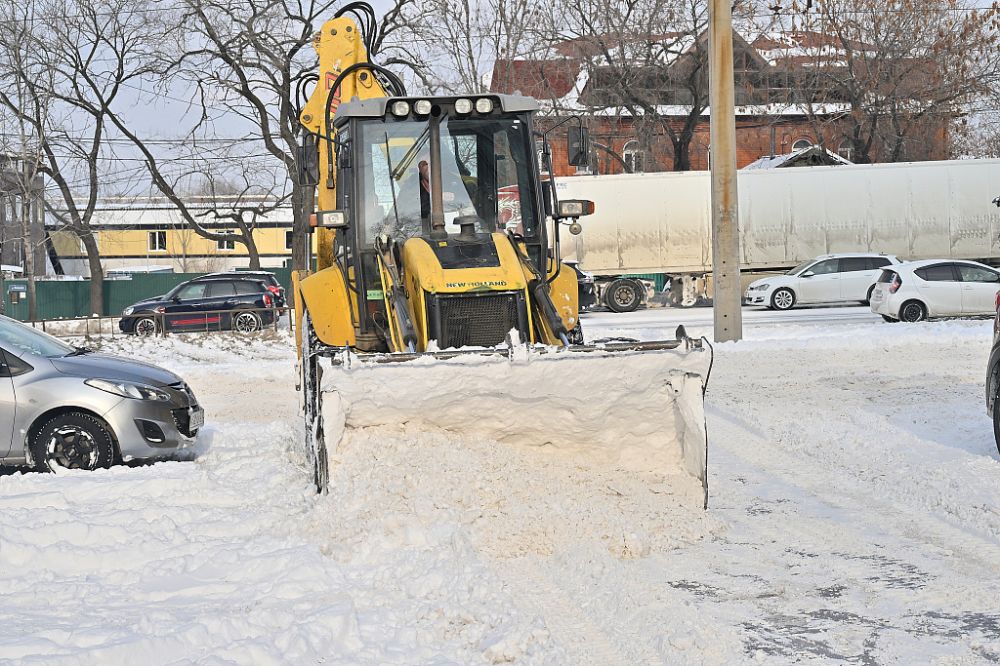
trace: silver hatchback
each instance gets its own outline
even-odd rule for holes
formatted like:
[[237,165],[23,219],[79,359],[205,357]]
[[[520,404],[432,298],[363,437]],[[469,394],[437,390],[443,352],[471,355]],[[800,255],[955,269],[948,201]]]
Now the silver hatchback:
[[107,467],[118,460],[165,458],[191,445],[205,417],[192,391],[180,377],[157,366],[75,347],[9,318],[0,316],[0,464],[30,465],[42,471],[60,467],[84,469]]

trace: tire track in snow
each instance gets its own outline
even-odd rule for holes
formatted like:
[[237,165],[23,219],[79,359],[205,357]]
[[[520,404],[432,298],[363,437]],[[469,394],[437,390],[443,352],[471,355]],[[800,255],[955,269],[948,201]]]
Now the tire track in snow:
[[544,571],[528,558],[518,558],[495,564],[510,587],[515,600],[525,608],[541,617],[553,636],[572,658],[572,664],[599,664],[603,666],[629,666],[633,664],[653,664],[661,662],[660,658],[649,650],[638,636],[633,634],[625,636],[627,645],[623,647],[620,635],[610,636],[605,628],[583,611],[577,600],[567,595],[557,581],[547,576]]

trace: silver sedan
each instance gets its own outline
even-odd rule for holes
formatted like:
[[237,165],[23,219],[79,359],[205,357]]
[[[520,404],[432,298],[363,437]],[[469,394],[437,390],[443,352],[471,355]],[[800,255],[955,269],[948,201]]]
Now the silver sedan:
[[157,366],[75,347],[9,318],[0,316],[0,464],[29,465],[43,471],[59,467],[86,469],[106,467],[119,460],[165,458],[191,445],[205,417],[192,391],[180,377]]

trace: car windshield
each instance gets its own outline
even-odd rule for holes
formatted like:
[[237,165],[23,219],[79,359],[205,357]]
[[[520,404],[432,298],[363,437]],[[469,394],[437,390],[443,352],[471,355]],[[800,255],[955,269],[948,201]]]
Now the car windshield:
[[800,264],[789,271],[785,275],[797,275],[811,265],[815,260],[810,260]]
[[7,317],[0,316],[0,342],[6,349],[26,352],[38,356],[49,358],[63,357],[74,352],[74,348],[47,334]]

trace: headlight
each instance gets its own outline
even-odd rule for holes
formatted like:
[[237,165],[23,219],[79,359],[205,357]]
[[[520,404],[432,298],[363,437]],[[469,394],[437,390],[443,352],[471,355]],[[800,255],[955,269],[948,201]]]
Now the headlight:
[[143,384],[115,380],[97,379],[87,379],[84,383],[94,388],[127,398],[167,402],[171,400],[171,396],[162,390]]
[[481,114],[488,114],[492,112],[494,106],[492,100],[488,98],[480,98],[476,100],[475,105],[476,111]]
[[461,98],[456,100],[454,106],[456,113],[464,115],[470,113],[473,109],[473,104],[471,100],[466,98]]
[[127,316],[132,314],[133,313],[135,309],[133,306],[128,306],[130,307],[125,308],[123,312],[123,315]]
[[419,115],[429,115],[432,110],[432,103],[428,100],[419,100],[414,103],[413,108],[415,113]]
[[400,100],[393,103],[391,108],[392,112],[395,116],[401,117],[409,115],[410,110],[410,106],[408,102]]
[[756,286],[756,290],[765,290],[769,288],[769,284],[768,283],[764,283]]

